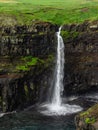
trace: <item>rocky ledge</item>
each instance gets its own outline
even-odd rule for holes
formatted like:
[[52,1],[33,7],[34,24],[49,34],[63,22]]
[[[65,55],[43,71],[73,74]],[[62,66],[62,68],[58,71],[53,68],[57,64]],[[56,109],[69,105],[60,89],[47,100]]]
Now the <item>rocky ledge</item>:
[[75,122],[77,130],[98,130],[98,104],[97,104],[93,106],[86,111],[82,112],[75,117]]

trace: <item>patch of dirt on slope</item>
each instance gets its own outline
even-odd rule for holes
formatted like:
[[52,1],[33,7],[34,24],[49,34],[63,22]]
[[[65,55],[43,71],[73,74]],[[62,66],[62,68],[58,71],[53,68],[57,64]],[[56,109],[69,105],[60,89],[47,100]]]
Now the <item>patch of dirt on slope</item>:
[[12,0],[0,0],[1,3],[18,3],[16,1]]

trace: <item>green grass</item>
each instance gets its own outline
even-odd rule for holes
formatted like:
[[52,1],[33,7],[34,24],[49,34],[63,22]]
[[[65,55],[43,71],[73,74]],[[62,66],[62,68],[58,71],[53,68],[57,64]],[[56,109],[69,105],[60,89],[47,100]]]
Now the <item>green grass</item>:
[[14,23],[25,24],[32,24],[34,20],[48,21],[54,23],[58,24],[73,23],[79,23],[84,21],[85,20],[97,20],[98,18],[98,0],[16,0],[16,3],[0,3],[0,23],[2,20],[2,24],[10,24]]

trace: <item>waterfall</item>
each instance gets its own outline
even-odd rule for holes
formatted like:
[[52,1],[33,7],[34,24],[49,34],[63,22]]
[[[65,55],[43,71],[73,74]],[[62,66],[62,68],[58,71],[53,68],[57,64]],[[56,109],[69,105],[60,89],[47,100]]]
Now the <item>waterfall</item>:
[[54,87],[52,99],[52,104],[54,104],[56,106],[61,106],[62,101],[61,97],[63,90],[64,85],[63,87],[64,70],[64,45],[63,40],[60,34],[61,30],[61,26],[59,29],[59,32],[57,32],[57,44],[58,42],[57,49],[57,56],[56,71],[56,77],[54,78],[55,82],[54,83]]
[[[73,113],[81,111],[83,109],[79,106],[75,105],[70,105],[62,102],[62,95],[64,87],[63,81],[64,75],[64,64],[65,60],[63,59],[65,59],[64,54],[64,44],[62,36],[60,35],[62,27],[60,27],[58,32],[56,33],[57,37],[57,52],[56,63],[55,72],[53,80],[54,84],[52,86],[53,88],[51,90],[52,97],[51,101],[41,105],[41,108],[45,108],[40,110],[42,111],[39,111],[43,114],[48,115],[64,115]],[[51,98],[51,96],[49,95],[50,97],[48,98]]]

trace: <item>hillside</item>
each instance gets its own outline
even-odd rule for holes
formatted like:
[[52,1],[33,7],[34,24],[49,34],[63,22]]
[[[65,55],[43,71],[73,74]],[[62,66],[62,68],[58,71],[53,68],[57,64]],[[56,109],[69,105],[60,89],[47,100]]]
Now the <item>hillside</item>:
[[37,0],[39,1],[33,0],[28,0],[30,1],[24,0],[0,0],[0,22],[2,25],[6,25],[6,24],[10,25],[19,23],[20,24],[30,24],[33,22],[31,21],[39,20],[43,21],[47,21],[58,24],[73,23],[79,23],[84,21],[85,20],[92,20],[90,21],[97,20],[98,18],[98,0],[61,0]]

